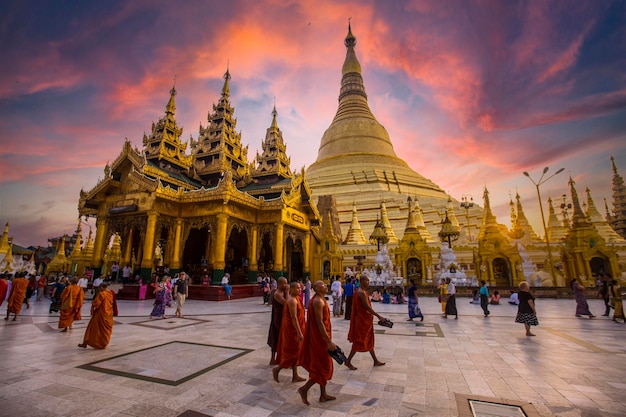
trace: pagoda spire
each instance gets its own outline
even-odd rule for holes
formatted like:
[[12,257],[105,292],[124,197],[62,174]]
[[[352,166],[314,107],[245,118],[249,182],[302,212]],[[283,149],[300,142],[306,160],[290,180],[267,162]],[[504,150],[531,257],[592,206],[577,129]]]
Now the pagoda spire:
[[606,221],[610,223],[612,221],[612,217],[610,212],[606,198],[604,198],[605,216]]
[[348,230],[346,239],[344,244],[367,244],[367,240],[365,238],[364,233],[362,229],[358,220],[357,213],[357,209],[356,202],[353,202],[352,219],[349,230]]
[[0,254],[4,254],[8,253],[10,247],[9,242],[9,224],[8,220],[5,226],[4,230],[0,238]]
[[580,204],[578,195],[575,186],[575,182],[571,176],[568,183],[570,185],[571,193],[573,208],[573,216],[572,222],[573,226],[582,226],[590,224],[587,220],[586,216],[582,209]]
[[224,75],[224,84],[221,92],[222,98],[222,99],[227,100],[229,99],[230,93],[229,81],[231,77],[228,66],[227,64],[227,69]]
[[78,220],[78,225],[76,235],[76,242],[74,246],[73,250],[70,256],[73,261],[75,262],[81,257],[81,253],[82,247],[81,248],[82,240],[82,229],[81,225],[80,216]]
[[176,109],[175,101],[175,97],[177,93],[175,87],[175,83],[170,91],[170,98],[166,106],[166,114],[171,116],[175,115]]
[[389,239],[388,243],[398,243],[398,240],[391,226],[388,216],[385,200],[382,200],[380,208],[381,214],[381,222],[385,229],[385,233],[386,233]]
[[589,188],[586,188],[587,202],[587,209],[586,218],[593,226],[601,237],[607,242],[611,241],[618,242],[624,242],[624,238],[619,235],[610,225],[608,221],[602,216],[596,207]]
[[563,225],[561,221],[557,218],[556,212],[553,206],[553,202],[551,198],[548,199],[549,211],[549,217],[547,227],[547,234],[550,242],[560,242],[564,240],[567,234],[567,229]]
[[601,222],[605,221],[604,219],[596,207],[590,191],[589,187],[586,187],[587,203],[587,211],[586,215],[587,219],[593,223],[597,222]]
[[613,173],[612,186],[612,198],[613,208],[612,206],[613,215],[610,223],[614,230],[621,236],[626,238],[626,186],[623,178],[618,172],[614,157],[611,155],[611,160]]
[[483,195],[484,202],[483,223],[484,224],[495,224],[496,222],[496,218],[493,214],[490,205],[489,193],[487,188],[485,187]]
[[266,131],[266,135],[265,139],[262,143],[263,152],[260,156],[257,152],[256,161],[257,166],[251,168],[251,177],[256,180],[262,177],[265,182],[277,181],[284,178],[292,178],[293,174],[290,169],[290,157],[287,156],[286,147],[281,130],[278,128],[277,117],[278,113],[275,104],[272,113],[272,121],[270,126]]
[[411,197],[409,196],[407,200],[408,206],[408,212],[407,223],[405,228],[405,232],[413,230],[417,230],[417,224],[414,213],[413,208],[413,203]]

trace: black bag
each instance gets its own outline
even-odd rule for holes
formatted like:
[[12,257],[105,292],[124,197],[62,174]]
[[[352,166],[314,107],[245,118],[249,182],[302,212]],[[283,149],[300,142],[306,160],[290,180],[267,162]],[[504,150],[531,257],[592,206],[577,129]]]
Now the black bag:
[[340,347],[336,345],[336,349],[334,351],[328,350],[329,355],[340,365],[341,365],[348,360],[347,359],[344,353]]
[[385,327],[392,328],[394,324],[393,322],[388,319],[386,319],[378,322],[378,324]]

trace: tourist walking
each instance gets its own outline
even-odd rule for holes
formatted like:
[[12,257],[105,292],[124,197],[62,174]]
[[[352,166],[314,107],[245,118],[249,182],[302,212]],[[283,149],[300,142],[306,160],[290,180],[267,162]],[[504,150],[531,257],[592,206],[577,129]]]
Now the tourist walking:
[[441,278],[439,286],[439,293],[438,300],[441,304],[441,307],[443,315],[445,315],[447,301],[448,295],[448,286],[445,279]]
[[33,275],[28,276],[26,273],[25,276],[28,281],[27,289],[26,292],[25,297],[23,301],[27,306],[27,309],[31,308],[30,307],[30,300],[35,292],[37,287],[37,282],[35,276]]
[[37,276],[37,301],[41,301],[43,297],[46,287],[47,283],[47,279],[46,275],[39,275],[41,276]]
[[590,319],[595,317],[590,311],[584,292],[585,287],[578,282],[576,278],[574,278],[571,283],[571,287],[574,293],[576,301],[576,309],[575,316],[578,317],[585,315],[589,316]]
[[84,294],[87,292],[89,280],[83,275],[78,281],[77,285],[81,288]]
[[310,279],[307,275],[304,290],[304,310],[308,309],[309,302],[310,302],[312,286]]
[[485,281],[483,280],[480,281],[481,285],[479,290],[480,298],[480,304],[482,309],[484,313],[485,318],[489,316],[490,312],[488,308],[489,302],[489,291]]
[[283,277],[280,277],[277,282],[277,289],[271,293],[270,297],[272,309],[270,326],[269,327],[267,344],[271,347],[271,354],[270,365],[276,365],[276,357],[281,326],[282,322],[284,305],[288,294],[288,288],[287,279]]
[[154,306],[151,313],[149,319],[158,318],[166,319],[165,313],[166,303],[166,292],[164,283],[159,282],[155,290],[155,299]]
[[8,299],[7,310],[5,320],[9,320],[10,316],[10,312],[14,314],[13,321],[16,321],[17,317],[21,311],[25,298],[29,284],[29,280],[25,278],[25,274],[18,272],[12,282],[10,290],[10,294]]
[[346,283],[343,288],[344,288],[344,293],[343,295],[345,299],[345,309],[344,320],[350,320],[351,316],[353,300],[354,294],[356,287],[352,280],[355,278],[349,277]]
[[617,280],[611,279],[610,284],[610,292],[614,310],[613,321],[617,322],[617,319],[622,319],[624,324],[626,322],[626,317],[624,312],[622,295],[621,290],[621,286]]
[[188,294],[188,285],[187,276],[185,272],[180,272],[179,277],[176,281],[174,285],[174,297],[176,298],[177,306],[175,314],[178,318],[183,318],[182,311],[184,305]]
[[305,312],[303,304],[299,299],[301,292],[301,288],[300,284],[296,282],[292,282],[289,286],[289,295],[285,303],[285,308],[283,310],[283,317],[279,334],[279,339],[276,360],[277,365],[272,371],[274,380],[279,383],[279,373],[281,369],[292,368],[292,382],[299,382],[307,380],[298,375],[297,367],[300,363],[300,357],[305,328]]
[[69,285],[64,289],[61,295],[61,307],[58,327],[63,332],[67,332],[68,330],[72,330],[72,325],[75,320],[82,320],[81,311],[84,300],[84,291],[78,284],[79,279],[72,278]]
[[57,277],[56,282],[52,286],[51,294],[50,296],[51,300],[51,304],[49,310],[49,314],[52,314],[52,312],[59,312],[61,308],[61,296],[66,286],[67,279],[64,275],[60,277]]
[[337,346],[333,343],[331,326],[330,311],[325,297],[328,291],[326,284],[320,280],[313,284],[314,295],[310,302],[307,315],[310,321],[305,329],[302,352],[300,358],[301,366],[309,372],[309,378],[305,385],[299,388],[298,392],[304,404],[308,406],[308,391],[316,383],[320,385],[320,393],[319,402],[334,401],[336,397],[328,395],[326,391],[327,382],[332,379],[333,371],[332,357],[327,353],[337,350]]
[[382,322],[387,320],[372,309],[368,291],[369,287],[369,277],[363,276],[360,283],[360,288],[355,291],[355,299],[353,303],[348,336],[348,340],[352,343],[351,351],[345,363],[350,370],[358,369],[352,365],[351,361],[357,352],[369,352],[374,362],[374,366],[382,366],[386,364],[378,360],[376,356],[374,348],[375,342],[373,324],[373,317],[375,316]]
[[529,291],[529,285],[525,280],[519,283],[519,292],[518,296],[519,298],[518,310],[515,322],[524,324],[526,332],[526,336],[534,336],[536,335],[530,332],[530,326],[537,326],[539,323],[536,314],[535,299]]
[[91,317],[84,335],[83,342],[77,346],[85,349],[88,345],[96,349],[103,349],[107,347],[110,341],[114,322],[113,316],[117,316],[117,306],[115,296],[112,290],[108,290],[108,284],[102,283],[100,291],[92,302],[91,309]]
[[230,275],[229,273],[225,273],[221,281],[221,284],[226,294],[228,300],[232,299],[231,298],[232,288],[230,284]]
[[456,320],[458,318],[458,314],[456,304],[456,289],[454,283],[452,283],[450,278],[446,278],[447,288],[447,300],[445,308],[445,312],[443,318],[447,318],[450,315],[454,315]]
[[421,321],[423,321],[424,317],[421,310],[419,306],[417,290],[417,286],[414,279],[410,280],[411,285],[408,290],[408,313],[409,317],[408,321],[413,321],[414,318],[421,318]]
[[599,293],[603,300],[605,305],[605,312],[602,316],[610,316],[611,305],[610,303],[611,299],[611,295],[609,291],[610,281],[607,277],[603,275],[600,280],[600,288]]

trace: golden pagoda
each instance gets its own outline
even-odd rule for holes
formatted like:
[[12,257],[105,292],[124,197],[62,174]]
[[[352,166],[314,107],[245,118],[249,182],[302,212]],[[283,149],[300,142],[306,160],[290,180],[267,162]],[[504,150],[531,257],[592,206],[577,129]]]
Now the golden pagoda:
[[[236,121],[230,99],[230,73],[227,69],[220,98],[208,116],[208,127],[200,126],[198,140],[190,139],[191,156],[186,154],[186,145],[179,140],[182,132],[176,121],[175,88],[171,89],[164,116],[154,123],[149,136],[144,134],[142,151],[135,148],[126,140],[119,155],[104,171],[105,176],[89,191],[80,191],[79,216],[96,217],[96,241],[86,247],[92,254],[91,264],[97,275],[108,270],[114,261],[131,266],[145,281],[161,269],[173,273],[184,270],[197,282],[207,273],[218,284],[227,271],[235,285],[256,281],[257,274],[261,272],[298,279],[308,276],[321,276],[321,265],[312,262],[321,238],[319,230],[321,220],[304,173],[291,173],[282,134],[278,126],[276,108],[272,112],[272,121],[263,144],[263,153],[252,163],[247,162],[247,148],[241,145],[241,134],[235,131]],[[107,249],[113,235],[113,246]]]
[[[373,230],[382,205],[384,205],[384,225],[390,228],[390,239],[395,245],[401,237],[395,237],[395,231],[403,231],[407,217],[406,200],[408,196],[419,199],[431,235],[436,235],[440,209],[445,207],[450,198],[442,189],[410,168],[404,160],[397,156],[387,131],[376,119],[369,107],[360,64],[355,53],[356,39],[349,25],[345,43],[347,50],[342,69],[342,76],[336,115],[321,139],[316,161],[307,168],[307,177],[315,196],[333,195],[337,203],[337,211],[344,236],[352,224],[353,202],[357,202],[360,224],[366,236]],[[479,209],[474,209],[474,220]]]

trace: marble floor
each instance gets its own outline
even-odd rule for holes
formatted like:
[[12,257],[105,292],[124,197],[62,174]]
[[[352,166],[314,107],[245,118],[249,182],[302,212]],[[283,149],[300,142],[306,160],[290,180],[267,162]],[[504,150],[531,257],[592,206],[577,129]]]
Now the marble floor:
[[[0,416],[134,416],[141,417],[164,416],[332,416],[353,415],[376,416],[469,416],[469,400],[476,399],[492,403],[507,403],[522,406],[529,416],[626,416],[626,326],[602,317],[603,305],[599,299],[588,301],[597,318],[574,318],[575,300],[538,299],[539,326],[533,330],[537,337],[525,337],[523,325],[514,323],[516,308],[507,304],[490,307],[492,315],[484,319],[480,306],[458,299],[459,319],[442,319],[436,298],[421,298],[419,302],[426,316],[424,322],[407,322],[406,305],[373,305],[376,310],[396,323],[392,329],[376,326],[376,353],[386,366],[373,368],[370,355],[358,353],[353,362],[359,370],[353,371],[335,364],[335,371],[326,391],[338,399],[319,404],[317,384],[309,393],[310,406],[303,405],[296,390],[302,383],[292,383],[289,370],[282,371],[279,383],[273,382],[266,339],[271,310],[259,298],[218,302],[187,301],[184,308],[185,318],[173,317],[161,320],[148,320],[152,301],[120,301],[111,342],[106,350],[78,349],[89,317],[89,301],[83,308],[83,321],[75,323],[73,331],[60,334],[57,329],[58,314],[48,314],[49,301],[32,302],[29,309],[24,308],[17,321],[0,323]],[[351,349],[347,337],[348,321],[333,317],[333,340],[347,352]],[[508,414],[493,411],[492,415],[520,415]]]

